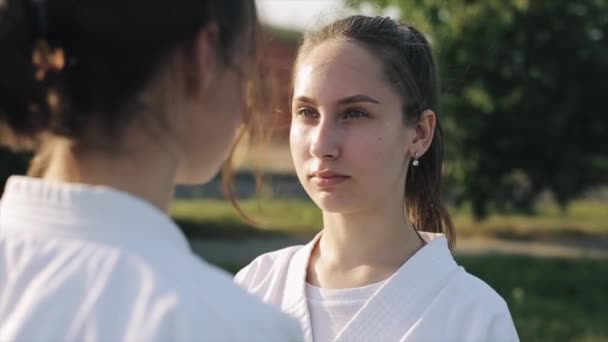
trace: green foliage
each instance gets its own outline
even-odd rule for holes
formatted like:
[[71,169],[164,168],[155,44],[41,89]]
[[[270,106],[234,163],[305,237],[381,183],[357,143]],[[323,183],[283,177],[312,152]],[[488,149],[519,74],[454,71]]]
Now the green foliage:
[[299,44],[302,35],[301,32],[284,28],[273,27],[269,26],[266,26],[262,28],[266,34],[270,37],[280,40],[280,41],[289,43],[295,46]]
[[[242,201],[242,206],[246,213],[259,221],[262,228],[257,228],[252,224],[245,223],[236,211],[228,202],[217,200],[182,200],[174,202],[171,209],[172,216],[190,237],[208,237],[241,238],[256,235],[281,234],[298,234],[311,235],[322,229],[322,215],[318,208],[310,201],[290,199],[265,199],[259,200],[251,199]],[[473,219],[470,208],[466,206],[450,209],[458,236],[482,235],[520,239],[536,239],[540,238],[557,239],[579,237],[608,238],[608,203],[588,201],[575,201],[564,213],[556,205],[542,204],[535,206],[539,215],[531,216],[512,214],[491,214],[486,220],[479,222]]]
[[506,214],[491,213],[482,221],[475,220],[469,207],[465,206],[455,210],[451,210],[458,236],[486,236],[520,240],[564,240],[569,241],[581,238],[587,238],[600,244],[608,238],[608,203],[585,201],[573,201],[565,212],[555,205],[544,204],[535,206],[536,215],[532,216],[518,213]]
[[259,234],[277,234],[310,233],[320,230],[322,226],[322,219],[320,210],[309,201],[293,199],[265,199],[261,200],[251,199],[239,202],[245,212],[256,222],[247,224],[228,201],[202,199],[204,200],[178,200],[173,203],[171,209],[171,215],[189,236],[198,236],[209,237],[218,235],[228,238],[241,237]]
[[457,260],[471,273],[484,280],[498,292],[507,302],[516,325],[521,341],[608,341],[608,310],[605,305],[608,301],[608,264],[604,260],[535,258],[514,256],[495,255],[479,257],[461,257]]
[[[562,207],[591,187],[608,182],[608,145],[604,140],[608,127],[606,108],[608,104],[608,26],[608,0],[569,1],[491,0],[484,1],[454,0],[385,0],[372,3],[382,6],[398,6],[404,20],[412,22],[428,34],[437,53],[444,92],[442,104],[447,137],[447,153],[452,169],[458,168],[450,182],[462,185],[464,197],[472,202],[476,217],[484,217],[488,212],[488,205],[500,210],[516,210],[531,213],[534,198],[544,189],[551,190]],[[349,1],[354,6],[370,1]]]

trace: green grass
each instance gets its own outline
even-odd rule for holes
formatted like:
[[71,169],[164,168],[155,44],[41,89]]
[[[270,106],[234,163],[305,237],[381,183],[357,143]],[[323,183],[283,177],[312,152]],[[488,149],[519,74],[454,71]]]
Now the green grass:
[[[608,341],[608,264],[604,261],[581,259],[538,258],[518,256],[494,255],[471,257],[458,257],[458,262],[470,272],[487,282],[507,301],[521,341]],[[236,272],[242,265],[223,265],[229,272]]]
[[496,255],[480,257],[459,257],[459,262],[471,273],[483,279],[495,289],[508,303],[522,341],[608,341],[608,263],[604,260],[535,258],[529,257]]
[[[608,341],[608,261],[600,260],[544,258],[502,255],[486,255],[471,257],[458,257],[459,261],[469,272],[478,276],[492,286],[508,303],[522,341]],[[215,200],[175,201],[171,211],[173,216],[186,230],[189,236],[202,237],[246,238],[252,235],[293,234],[312,234],[322,227],[321,215],[313,203],[301,200],[265,199],[243,201],[242,205],[246,212],[264,222],[264,228],[260,229],[244,222],[228,202]],[[580,201],[572,204],[567,212],[562,213],[555,206],[545,205],[537,207],[539,216],[509,215],[492,215],[484,222],[473,222],[467,208],[452,211],[459,235],[490,235],[514,238],[568,238],[584,236],[594,239],[608,239],[608,203]],[[225,265],[223,267],[233,273],[244,265]]]
[[[262,229],[257,229],[251,224],[245,222],[228,202],[219,200],[177,201],[173,204],[171,214],[186,229],[187,233],[202,236],[216,236],[235,237],[250,234],[268,234],[295,233],[312,234],[322,227],[321,213],[311,201],[291,199],[267,199],[242,201],[242,207],[249,215],[258,220]],[[554,205],[541,205],[537,207],[538,216],[516,215],[504,215],[492,214],[486,220],[479,222],[474,221],[467,208],[450,210],[459,236],[485,235],[519,239],[531,239],[588,237],[608,239],[608,202],[577,201],[573,203],[564,214]]]
[[300,233],[307,234],[319,230],[322,225],[321,213],[312,203],[302,200],[280,200],[276,199],[250,200],[239,202],[244,211],[252,218],[257,221],[256,224],[246,222],[228,202],[220,200],[206,200],[174,201],[171,210],[171,216],[183,227],[183,222],[188,222],[190,229],[185,229],[188,235],[194,234],[201,237],[223,235],[228,238],[233,237],[242,237],[248,234],[260,235],[279,234],[296,234]]
[[465,235],[486,234],[500,236],[526,239],[530,238],[557,237],[598,236],[608,236],[608,203],[596,201],[578,201],[572,203],[564,213],[555,205],[547,204],[537,205],[536,210],[537,214],[533,216],[512,214],[506,215],[492,214],[486,220],[479,222],[474,221],[468,209],[452,210],[455,223],[459,232]]

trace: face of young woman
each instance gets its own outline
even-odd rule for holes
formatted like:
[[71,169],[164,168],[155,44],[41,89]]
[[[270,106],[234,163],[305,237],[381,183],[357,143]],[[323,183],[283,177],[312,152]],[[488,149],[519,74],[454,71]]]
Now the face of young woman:
[[187,119],[185,123],[181,123],[180,146],[182,150],[182,157],[177,177],[177,182],[183,184],[194,184],[207,182],[216,174],[224,161],[233,142],[238,128],[243,122],[244,101],[246,82],[245,78],[247,57],[246,52],[247,44],[243,43],[234,54],[234,63],[226,64],[222,61],[218,61],[215,52],[208,58],[216,61],[199,65],[200,81],[199,92],[187,106],[185,111]]
[[356,43],[338,40],[323,43],[315,47],[301,59],[296,71],[292,104],[292,121],[290,135],[291,153],[300,182],[314,202],[325,212],[346,213],[377,208],[392,203],[402,203],[406,172],[409,158],[408,151],[416,133],[404,124],[402,116],[403,100],[384,78],[381,62]]

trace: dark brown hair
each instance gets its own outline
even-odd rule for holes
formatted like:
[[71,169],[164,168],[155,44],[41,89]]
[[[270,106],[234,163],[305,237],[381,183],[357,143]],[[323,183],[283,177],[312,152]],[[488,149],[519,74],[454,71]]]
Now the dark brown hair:
[[[38,138],[44,133],[63,136],[84,144],[97,144],[108,147],[104,142],[88,141],[97,138],[88,136],[88,129],[91,125],[101,129],[104,141],[112,141],[141,108],[150,104],[138,103],[137,94],[146,87],[165,65],[173,54],[180,49],[190,54],[197,33],[208,24],[217,25],[219,33],[217,42],[218,59],[226,66],[247,72],[248,92],[246,100],[245,127],[239,138],[247,131],[254,137],[261,136],[264,126],[260,124],[259,114],[264,113],[267,105],[262,92],[267,89],[259,73],[259,47],[261,40],[255,4],[252,0],[128,0],[0,0],[0,110],[0,143],[16,148],[36,149]],[[232,191],[232,153],[222,172],[225,193],[241,213]],[[232,57],[240,43],[250,47],[248,60],[237,66]],[[42,174],[45,168],[44,155],[31,164],[29,174],[34,175]]]
[[[342,39],[354,42],[364,48],[382,63],[386,79],[402,97],[404,105],[403,110],[405,124],[416,124],[425,110],[431,110],[439,116],[439,85],[436,64],[428,41],[423,34],[414,27],[385,17],[374,17],[355,15],[334,22],[317,31],[305,33],[303,42],[298,53],[298,60],[318,44],[331,40]],[[420,157],[418,166],[409,165],[405,189],[405,205],[410,219],[417,231],[440,232],[445,234],[452,249],[455,243],[454,225],[447,210],[443,204],[441,196],[441,184],[443,153],[443,135],[440,123],[438,118],[431,146],[425,154]]]
[[117,132],[144,104],[136,102],[135,95],[144,88],[179,48],[188,51],[201,28],[212,23],[218,26],[219,35],[217,45],[219,59],[230,66],[233,49],[245,32],[254,31],[257,22],[254,4],[249,0],[226,0],[222,1],[200,0],[132,0],[128,1],[108,0],[3,0],[0,4],[0,118],[2,124],[18,137],[34,138],[41,133],[46,132],[71,138],[77,141],[86,138],[88,125],[97,124],[108,135]]

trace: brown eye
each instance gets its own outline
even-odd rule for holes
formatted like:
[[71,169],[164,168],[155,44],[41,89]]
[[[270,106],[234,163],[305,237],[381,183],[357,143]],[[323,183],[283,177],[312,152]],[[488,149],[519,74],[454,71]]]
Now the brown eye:
[[299,116],[302,116],[308,118],[315,118],[318,116],[316,112],[310,108],[305,107],[297,110],[296,114]]
[[350,109],[346,111],[345,110],[343,117],[343,118],[348,119],[353,119],[367,117],[369,116],[366,112],[361,110],[355,109]]

